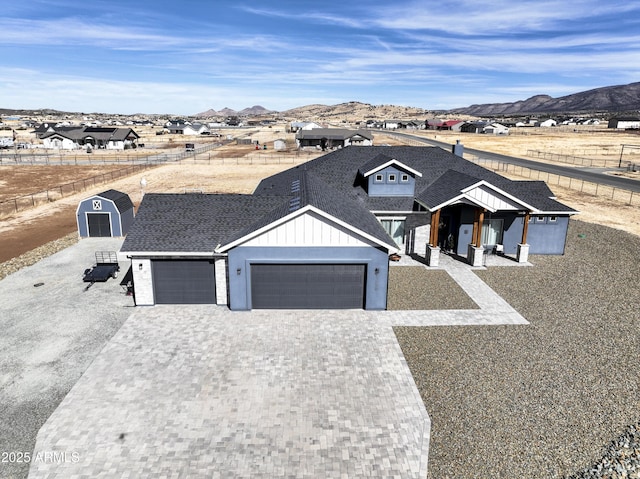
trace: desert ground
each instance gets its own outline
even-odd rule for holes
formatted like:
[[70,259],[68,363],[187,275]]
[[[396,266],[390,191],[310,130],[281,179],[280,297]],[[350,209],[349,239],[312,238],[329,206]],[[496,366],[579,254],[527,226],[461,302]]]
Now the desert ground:
[[[285,132],[285,124],[274,127],[226,132],[220,136],[233,135],[260,142],[260,151],[253,145],[238,145],[234,140],[196,156],[150,168],[108,183],[99,184],[64,198],[56,198],[20,212],[5,214],[0,225],[0,264],[46,243],[76,231],[75,209],[81,199],[111,188],[126,192],[137,207],[144,192],[182,192],[186,191],[251,193],[260,180],[268,176],[319,156],[321,151],[299,152],[290,146],[295,144],[293,135]],[[613,132],[603,128],[597,131],[568,128],[546,129],[537,128],[506,136],[464,134],[449,132],[422,132],[416,134],[452,143],[459,139],[468,147],[532,158],[526,154],[534,150],[591,158],[598,160],[619,161],[622,145],[640,144],[640,138],[637,134]],[[22,195],[28,195],[108,172],[117,172],[128,167],[132,161],[129,153],[101,151],[88,155],[76,152],[50,153],[51,164],[32,164],[28,161],[30,150],[19,150],[22,157],[14,162],[4,159],[0,167],[0,202]],[[550,184],[560,201],[580,211],[579,220],[601,224],[640,235],[640,211],[639,207]],[[185,136],[164,135],[159,141],[153,129],[146,129],[140,138],[147,154],[162,151],[168,154],[184,153]],[[401,145],[399,140],[385,134],[375,134],[375,144]],[[632,161],[640,163],[640,148],[626,148],[624,162]],[[287,139],[288,151],[273,151],[272,141],[279,138]],[[66,164],[67,160],[79,156],[83,159],[90,156],[90,164]],[[197,146],[220,141],[215,137],[196,141]],[[143,178],[147,181],[144,189],[140,186]],[[124,158],[129,161],[110,163]],[[138,148],[135,155],[143,152]]]
[[[637,291],[637,260],[636,242],[623,234],[611,241],[609,228],[586,229],[581,222],[602,224],[640,236],[640,207],[551,185],[559,200],[581,211],[569,231],[573,240],[566,257],[539,258],[535,268],[496,268],[480,276],[532,321],[528,328],[400,328],[395,331],[433,421],[430,473],[437,477],[473,477],[457,471],[491,469],[482,477],[523,477],[510,473],[510,463],[520,464],[519,456],[531,456],[528,446],[542,455],[533,461],[538,467],[545,457],[562,457],[562,464],[549,464],[549,470],[575,471],[575,463],[587,465],[598,457],[600,447],[617,434],[637,411],[634,401],[619,406],[612,385],[628,379],[624,371],[634,371],[637,345],[635,323],[637,308],[627,295]],[[74,194],[0,217],[0,280],[7,265],[19,257],[27,257],[37,247],[62,237],[75,239],[75,210],[80,199],[111,188],[128,193],[137,207],[144,193],[198,190],[208,193],[222,192],[251,193],[262,178],[314,158],[322,153],[274,152],[269,142],[284,135],[268,128],[251,134],[269,147],[266,151],[231,143],[191,158],[152,167],[111,182],[94,185]],[[637,137],[602,132],[602,136],[557,130],[536,134],[488,137],[447,133],[424,133],[452,143],[459,138],[466,146],[525,157],[528,150],[580,149],[594,152],[606,143],[613,152],[623,143],[639,143]],[[0,164],[0,180],[5,199],[18,194],[28,194],[126,167],[129,162],[109,165],[107,152],[100,152],[104,163],[85,165],[32,165],[27,161]],[[488,410],[497,411],[523,433],[521,438],[504,436],[477,399],[488,387],[502,393]],[[514,385],[533,389],[521,392],[517,403],[533,410],[541,404],[555,409],[544,410],[545,423],[522,423],[520,416],[507,410],[513,403],[509,394]],[[603,245],[615,262],[599,268],[586,261],[586,252]],[[604,379],[598,383],[594,397],[594,384],[574,384],[590,379],[574,372],[591,362]],[[498,457],[493,457],[490,440],[473,443],[474,429],[485,428],[497,444]],[[603,287],[586,298],[582,287],[587,277]],[[558,289],[565,289],[574,302],[556,304]],[[562,441],[567,436],[563,428],[578,432],[579,440],[567,444]],[[394,138],[376,134],[376,144],[400,144]],[[536,381],[547,386],[548,401],[536,401],[541,392]],[[538,285],[541,290],[535,301],[530,301],[531,285]],[[170,154],[183,151],[183,145],[163,149]],[[553,440],[540,435],[550,423]],[[446,406],[459,407],[456,418]],[[622,272],[629,287],[620,288]],[[440,445],[451,438],[455,440],[449,448]],[[450,380],[453,372],[463,378],[457,382]],[[532,357],[537,375],[531,380]],[[569,325],[580,334],[567,335]],[[466,369],[460,369],[458,358],[463,358]],[[576,429],[576,416],[585,422]],[[526,443],[529,437],[537,438],[537,444]],[[595,437],[584,431],[596,431]],[[582,441],[591,441],[588,449]],[[555,311],[545,318],[546,311]]]

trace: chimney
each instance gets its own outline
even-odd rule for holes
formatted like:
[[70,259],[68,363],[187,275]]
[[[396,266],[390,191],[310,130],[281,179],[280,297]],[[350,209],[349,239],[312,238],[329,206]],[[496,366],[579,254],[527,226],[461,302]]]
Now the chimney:
[[460,142],[460,140],[456,140],[456,144],[452,146],[452,153],[457,156],[463,158],[464,150],[464,146]]

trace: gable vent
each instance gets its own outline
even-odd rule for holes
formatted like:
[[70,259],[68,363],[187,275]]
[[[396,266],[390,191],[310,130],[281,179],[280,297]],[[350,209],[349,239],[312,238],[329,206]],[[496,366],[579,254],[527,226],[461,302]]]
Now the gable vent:
[[290,212],[299,209],[301,202],[301,201],[300,197],[296,197],[289,200],[289,210]]

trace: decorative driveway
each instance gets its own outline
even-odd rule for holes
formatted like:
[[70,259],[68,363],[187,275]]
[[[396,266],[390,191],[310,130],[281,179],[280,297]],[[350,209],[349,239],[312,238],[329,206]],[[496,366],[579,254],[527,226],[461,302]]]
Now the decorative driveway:
[[392,329],[395,325],[500,324],[527,324],[524,320],[465,266],[445,263],[444,267],[478,304],[480,310],[452,311],[268,311],[234,312],[219,306],[157,306],[137,309],[96,358],[39,432],[30,471],[30,478],[115,477],[238,477],[255,478],[306,477],[379,477],[424,478],[427,474],[430,421]]

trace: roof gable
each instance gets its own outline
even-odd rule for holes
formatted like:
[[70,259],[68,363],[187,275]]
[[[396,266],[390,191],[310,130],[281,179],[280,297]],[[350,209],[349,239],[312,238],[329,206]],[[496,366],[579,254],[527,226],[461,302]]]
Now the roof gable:
[[391,165],[395,166],[400,169],[418,177],[422,177],[422,173],[408,166],[397,160],[384,155],[379,155],[359,168],[359,172],[363,177],[367,177]]

